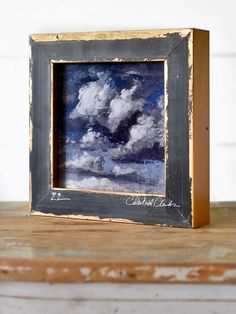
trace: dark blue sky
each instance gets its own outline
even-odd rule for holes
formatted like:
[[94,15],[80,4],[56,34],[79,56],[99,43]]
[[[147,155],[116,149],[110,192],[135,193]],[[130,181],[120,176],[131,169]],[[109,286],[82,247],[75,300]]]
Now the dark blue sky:
[[141,62],[123,63],[98,63],[89,64],[85,63],[75,64],[62,64],[60,72],[60,104],[63,108],[63,117],[60,128],[63,132],[78,140],[87,130],[82,121],[75,121],[69,118],[72,111],[77,107],[80,88],[91,82],[95,82],[99,80],[98,73],[103,73],[103,82],[108,85],[118,93],[119,95],[122,89],[130,89],[135,83],[137,87],[131,99],[142,99],[145,103],[143,107],[143,112],[146,113],[151,109],[156,107],[157,102],[160,96],[164,95],[164,62]]

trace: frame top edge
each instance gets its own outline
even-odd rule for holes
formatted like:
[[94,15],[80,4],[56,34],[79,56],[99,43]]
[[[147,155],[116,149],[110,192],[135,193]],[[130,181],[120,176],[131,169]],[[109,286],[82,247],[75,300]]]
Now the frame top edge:
[[187,36],[194,28],[179,28],[177,29],[156,29],[134,30],[107,31],[95,32],[79,32],[57,33],[39,33],[30,35],[30,39],[35,42],[39,42],[62,41],[78,41],[83,40],[87,41],[92,40],[113,40],[138,38],[143,39],[150,38],[167,37],[174,33],[178,33],[182,37]]

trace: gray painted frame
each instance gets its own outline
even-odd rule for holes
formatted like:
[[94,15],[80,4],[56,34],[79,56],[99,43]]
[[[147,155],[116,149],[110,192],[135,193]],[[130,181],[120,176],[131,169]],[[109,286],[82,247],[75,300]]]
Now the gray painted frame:
[[[190,150],[189,146],[190,126],[189,114],[191,110],[192,103],[189,96],[190,90],[189,85],[191,70],[189,62],[189,45],[191,32],[184,35],[178,31],[167,33],[163,36],[144,38],[118,39],[64,40],[58,37],[54,40],[36,40],[32,35],[30,39],[31,50],[30,69],[32,86],[30,115],[31,135],[30,165],[31,199],[31,207],[32,213],[39,212],[46,214],[68,216],[72,215],[82,218],[118,220],[129,221],[148,224],[157,224],[181,227],[192,227],[192,217],[191,182],[189,163]],[[80,191],[65,189],[52,188],[51,149],[51,130],[52,126],[51,115],[51,64],[52,60],[57,62],[61,60],[88,62],[115,62],[114,59],[125,61],[142,61],[165,60],[167,67],[166,85],[167,89],[167,135],[166,139],[167,147],[166,174],[166,197],[146,196],[140,196],[139,201],[135,199],[134,205],[130,206],[130,200],[126,201],[130,195]]]

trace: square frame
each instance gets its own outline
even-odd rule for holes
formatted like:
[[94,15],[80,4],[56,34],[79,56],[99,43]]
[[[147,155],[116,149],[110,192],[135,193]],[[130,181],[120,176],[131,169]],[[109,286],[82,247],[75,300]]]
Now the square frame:
[[[31,54],[30,63],[30,83],[31,87],[30,98],[30,200],[32,213],[49,214],[90,219],[96,219],[166,225],[180,227],[196,227],[209,223],[209,32],[195,29],[178,29],[174,30],[160,30],[84,33],[44,34],[30,35]],[[133,193],[91,192],[53,187],[53,121],[52,102],[53,78],[52,63],[57,62],[149,62],[151,61],[164,61],[165,67],[165,90],[166,122],[166,193],[165,197],[153,195],[133,195]]]

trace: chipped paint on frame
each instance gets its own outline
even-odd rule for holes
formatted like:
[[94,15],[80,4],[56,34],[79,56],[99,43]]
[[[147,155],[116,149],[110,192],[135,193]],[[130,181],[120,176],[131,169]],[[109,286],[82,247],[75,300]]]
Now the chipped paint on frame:
[[[66,215],[60,215],[60,217],[64,218],[68,218],[84,220],[102,221],[105,222],[117,222],[137,224],[144,224],[140,222],[135,222],[131,220],[127,219],[117,218],[101,218],[98,216],[93,216],[79,215],[75,215],[67,214],[69,215],[64,214]],[[51,213],[44,213],[37,211],[33,210],[35,211],[32,211],[32,215],[39,216],[54,217],[58,217],[58,215]]]
[[43,34],[32,34],[31,39],[36,42],[44,42],[65,41],[74,41],[105,40],[126,40],[134,38],[140,39],[157,38],[164,38],[175,33],[184,38],[190,31],[190,29],[164,29],[162,30],[139,30],[121,31],[101,32],[97,32],[65,33]]
[[191,206],[192,226],[194,226],[194,216],[193,209],[194,203],[193,205],[194,200],[193,191],[193,183],[194,185],[193,176],[193,31],[191,31],[189,35],[188,42],[188,60],[189,74],[188,95],[189,109],[188,107],[189,121],[189,181],[191,197]]
[[[164,62],[164,114],[165,112],[164,121],[164,147],[165,165],[165,183],[167,182],[166,177],[167,179],[167,173],[168,155],[168,69],[167,58]],[[166,194],[167,186],[165,186],[165,196]]]
[[103,59],[96,59],[96,58],[94,59],[89,61],[87,60],[78,60],[74,59],[72,60],[62,59],[58,60],[54,59],[51,59],[51,63],[89,63],[99,63],[118,62],[116,63],[123,62],[127,62],[132,63],[132,62],[136,63],[141,62],[163,62],[166,60],[164,59],[159,58],[157,59],[147,59],[149,58],[141,59],[127,59],[121,58]]

